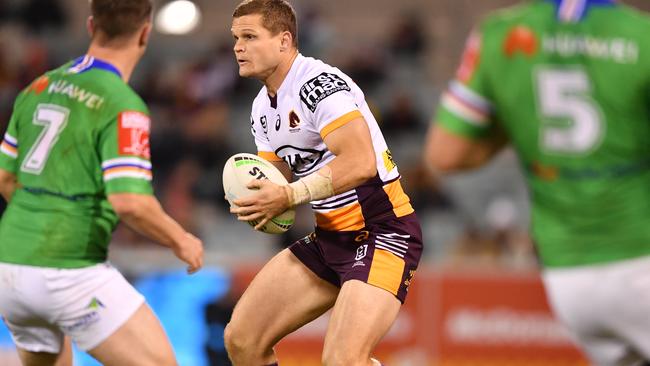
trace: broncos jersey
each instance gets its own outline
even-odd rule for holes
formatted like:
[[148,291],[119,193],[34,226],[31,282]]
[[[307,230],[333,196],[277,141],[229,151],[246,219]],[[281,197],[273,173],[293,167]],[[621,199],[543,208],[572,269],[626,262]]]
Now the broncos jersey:
[[349,231],[362,229],[369,223],[408,215],[414,212],[409,199],[402,189],[399,172],[377,123],[366,102],[362,91],[350,78],[338,69],[312,58],[305,57],[299,54],[275,97],[269,96],[264,86],[253,102],[251,124],[259,156],[271,161],[285,161],[297,177],[303,177],[319,170],[335,158],[324,142],[325,137],[336,129],[357,118],[364,118],[369,128],[376,156],[377,176],[352,190],[321,200],[311,202],[317,224],[321,229],[335,231]]

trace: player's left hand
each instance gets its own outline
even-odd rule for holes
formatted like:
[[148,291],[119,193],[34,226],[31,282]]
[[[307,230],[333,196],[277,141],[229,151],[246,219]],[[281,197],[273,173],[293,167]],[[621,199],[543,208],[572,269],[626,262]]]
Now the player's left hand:
[[255,227],[255,230],[260,230],[269,220],[285,211],[289,208],[289,199],[285,187],[274,183],[266,179],[254,179],[246,187],[258,191],[250,195],[232,202],[239,207],[231,207],[230,212],[237,215],[239,221],[244,221],[261,220]]

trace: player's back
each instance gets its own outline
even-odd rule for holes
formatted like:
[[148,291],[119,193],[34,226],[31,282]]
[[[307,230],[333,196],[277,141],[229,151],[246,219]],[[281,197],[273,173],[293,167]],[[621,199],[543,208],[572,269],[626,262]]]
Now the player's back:
[[[81,267],[105,260],[107,244],[118,219],[106,199],[106,180],[111,168],[109,158],[118,156],[117,133],[137,131],[126,129],[119,131],[115,119],[121,107],[147,113],[145,105],[121,78],[118,71],[110,65],[91,58],[85,57],[46,74],[35,81],[20,94],[15,104],[10,124],[2,145],[3,166],[12,166],[19,185],[0,223],[0,261],[20,264],[59,267]],[[135,166],[149,163],[143,159],[131,158]],[[116,139],[114,144],[106,139]]]
[[533,233],[546,266],[565,266],[604,262],[650,254],[650,226],[646,223],[650,215],[650,75],[650,19],[633,9],[605,0],[569,1],[554,0],[533,2],[496,13],[485,20],[480,29],[482,36],[480,68],[484,68],[472,83],[478,84],[491,104],[493,118],[504,128],[517,151],[525,169],[533,200]]

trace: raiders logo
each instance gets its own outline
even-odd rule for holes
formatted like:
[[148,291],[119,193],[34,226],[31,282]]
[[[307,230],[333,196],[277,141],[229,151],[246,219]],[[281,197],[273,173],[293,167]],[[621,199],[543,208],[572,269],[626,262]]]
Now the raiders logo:
[[311,112],[315,112],[316,109],[319,103],[326,98],[340,91],[351,91],[351,89],[348,85],[342,78],[335,74],[323,72],[316,77],[306,82],[300,89],[300,96],[303,103],[308,107]]

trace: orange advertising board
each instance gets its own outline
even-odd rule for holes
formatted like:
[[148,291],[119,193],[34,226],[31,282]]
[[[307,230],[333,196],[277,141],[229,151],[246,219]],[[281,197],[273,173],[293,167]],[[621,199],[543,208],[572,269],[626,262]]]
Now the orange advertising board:
[[[548,307],[540,278],[536,273],[506,272],[478,272],[470,273],[440,272],[419,270],[406,301],[393,327],[377,347],[375,355],[387,366],[581,366],[588,364],[573,344],[564,328],[554,319]],[[328,313],[284,339],[276,349],[282,366],[321,366],[321,354],[329,317]]]

